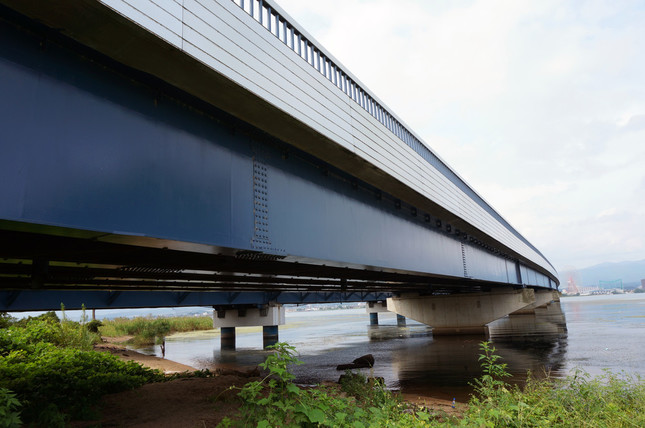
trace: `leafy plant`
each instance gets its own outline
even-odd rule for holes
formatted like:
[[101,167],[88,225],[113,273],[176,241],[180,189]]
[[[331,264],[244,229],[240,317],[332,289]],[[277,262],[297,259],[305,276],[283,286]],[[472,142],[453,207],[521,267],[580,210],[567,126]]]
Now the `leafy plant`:
[[[268,370],[268,375],[261,380],[247,383],[241,390],[239,395],[244,401],[242,415],[245,423],[253,422],[257,420],[258,426],[273,426],[282,420],[287,424],[294,424],[298,425],[308,420],[305,409],[301,406],[297,408],[298,399],[302,394],[302,390],[291,382],[295,376],[288,371],[288,364],[302,364],[295,356],[295,348],[287,343],[280,342],[268,348],[276,351],[268,356],[265,362],[260,364],[263,369]],[[312,414],[313,418],[317,415]]]
[[340,382],[341,390],[353,397],[371,406],[381,407],[393,400],[400,401],[400,398],[396,395],[389,393],[381,379],[369,378],[369,379],[359,372],[354,373],[348,369],[341,378]]
[[25,327],[33,321],[41,321],[49,323],[55,324],[60,322],[60,320],[54,311],[50,311],[34,317],[29,316],[29,317],[18,320],[14,319],[11,325],[18,327]]
[[480,342],[480,350],[484,353],[479,355],[479,359],[484,373],[481,378],[475,380],[476,390],[480,392],[484,392],[489,393],[498,388],[507,388],[508,384],[501,379],[512,376],[507,371],[507,364],[498,362],[502,357],[496,354],[496,348],[490,345],[487,341]]
[[80,322],[75,322],[70,320],[66,317],[64,304],[61,304],[62,319],[60,321],[60,335],[57,345],[65,347],[72,347],[88,351],[93,349],[93,345],[100,341],[98,334],[90,332],[86,327],[87,317],[84,304],[82,307],[82,313]]
[[151,338],[157,343],[164,341],[166,335],[170,334],[171,328],[170,322],[166,319],[161,318],[153,321],[149,326],[149,327],[145,332],[146,335]]
[[0,388],[0,428],[17,428],[22,426],[19,409],[21,404],[14,393],[8,389],[4,388]]
[[505,364],[499,363],[499,356],[495,355],[495,348],[484,342],[480,346],[483,352],[480,358],[484,372],[481,378],[475,381],[475,392],[462,419],[457,422],[462,426],[499,427],[537,427],[558,426],[567,427],[596,426],[610,427],[645,426],[645,384],[639,377],[619,376],[608,371],[602,376],[592,379],[590,375],[581,370],[576,370],[573,375],[561,380],[546,378],[536,379],[530,375],[524,387],[512,386],[501,379],[509,376]]
[[[239,415],[236,419],[226,418],[221,422],[220,427],[246,427],[250,426],[263,427],[301,427],[318,426],[363,428],[388,426],[411,427],[427,426],[432,417],[426,412],[420,409],[416,411],[405,405],[390,392],[386,390],[382,383],[367,380],[362,376],[359,381],[352,383],[353,390],[360,399],[342,394],[338,389],[321,386],[314,388],[301,388],[293,383],[294,375],[288,371],[289,366],[302,363],[295,357],[295,348],[285,343],[278,343],[272,347],[275,351],[260,366],[269,372],[263,379],[247,383],[238,394],[243,401]],[[365,398],[380,396],[378,400]]]
[[164,378],[160,372],[145,368],[134,362],[123,362],[113,355],[92,351],[92,342],[96,336],[86,330],[82,323],[71,322],[63,315],[62,320],[45,317],[33,318],[24,323],[23,327],[16,325],[0,330],[0,388],[7,388],[15,393],[23,408],[22,415],[25,422],[34,422],[41,426],[63,426],[66,419],[64,413],[81,417],[90,416],[90,408],[102,395],[135,387]]
[[103,324],[100,320],[93,320],[89,322],[86,325],[87,330],[92,333],[99,333],[99,328],[104,325]]
[[0,312],[0,328],[4,328],[8,327],[13,324],[16,320],[6,312]]

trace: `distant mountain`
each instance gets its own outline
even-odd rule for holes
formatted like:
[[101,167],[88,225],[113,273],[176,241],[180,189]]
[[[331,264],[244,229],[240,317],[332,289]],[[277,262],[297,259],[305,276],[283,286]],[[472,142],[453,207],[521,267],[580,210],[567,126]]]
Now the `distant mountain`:
[[[612,263],[604,263],[577,270],[577,281],[579,286],[591,286],[598,285],[600,281],[612,281],[620,279],[625,286],[629,286],[640,285],[641,279],[645,279],[645,259],[638,261],[632,261]],[[561,284],[566,285],[568,278],[561,277]],[[562,275],[567,275],[563,271]]]

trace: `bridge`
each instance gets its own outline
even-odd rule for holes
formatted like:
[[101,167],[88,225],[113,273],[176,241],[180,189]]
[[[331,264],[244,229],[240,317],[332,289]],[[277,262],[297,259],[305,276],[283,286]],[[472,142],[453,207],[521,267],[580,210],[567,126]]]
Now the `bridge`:
[[250,310],[255,318],[273,317],[269,325],[280,324],[281,304],[350,301],[387,302],[387,309],[451,332],[476,331],[495,318],[548,303],[559,284],[556,272],[546,258],[445,163],[422,139],[272,0],[57,0],[0,0],[0,286],[0,310],[10,311],[81,307],[97,308],[214,305],[222,328],[235,327]]

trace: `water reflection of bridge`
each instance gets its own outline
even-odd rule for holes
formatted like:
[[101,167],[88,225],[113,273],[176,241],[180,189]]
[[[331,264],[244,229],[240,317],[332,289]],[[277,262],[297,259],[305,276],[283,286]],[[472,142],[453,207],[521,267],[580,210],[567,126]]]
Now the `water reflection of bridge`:
[[[407,393],[423,395],[426,391],[432,391],[441,398],[450,399],[456,397],[464,401],[472,390],[468,384],[481,375],[481,362],[477,357],[482,353],[479,347],[481,336],[439,336],[428,342],[414,345],[415,349],[405,348],[397,350],[392,357],[393,370],[397,372],[401,388]],[[567,343],[567,333],[566,320],[559,303],[554,303],[546,308],[536,310],[534,314],[527,314],[507,316],[489,325],[490,337],[497,354],[503,358],[502,362],[508,364],[508,370],[513,376],[511,383],[524,383],[529,370],[533,376],[542,377],[547,373],[556,377],[563,375],[561,371],[565,362]],[[397,361],[405,361],[404,366],[398,367]],[[399,331],[399,335],[406,333]]]

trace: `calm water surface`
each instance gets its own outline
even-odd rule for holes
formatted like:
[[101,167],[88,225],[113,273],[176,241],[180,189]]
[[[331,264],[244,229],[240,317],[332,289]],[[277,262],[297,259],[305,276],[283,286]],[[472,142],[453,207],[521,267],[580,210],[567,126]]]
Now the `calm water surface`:
[[[469,382],[481,374],[478,360],[480,336],[432,337],[430,327],[408,320],[406,327],[397,327],[395,314],[379,313],[379,326],[369,326],[369,318],[365,310],[352,310],[297,312],[287,313],[287,324],[280,327],[280,340],[295,346],[305,364],[292,368],[299,383],[312,384],[327,380],[337,380],[340,374],[335,368],[339,364],[347,363],[364,354],[373,354],[376,360],[374,375],[384,377],[389,388],[397,388],[407,393],[465,400],[470,392]],[[537,375],[547,371],[556,376],[564,376],[577,366],[592,374],[600,374],[605,368],[645,376],[645,294],[619,295],[574,297],[562,299],[561,304],[553,304],[535,314],[502,318],[490,325],[490,338],[516,380],[521,381],[529,370]],[[218,331],[173,335],[167,339],[166,358],[199,368],[212,368],[224,365],[235,367],[257,365],[268,353],[262,350],[262,328],[237,328],[237,351],[221,351]],[[158,354],[160,350],[151,348],[143,351]]]

